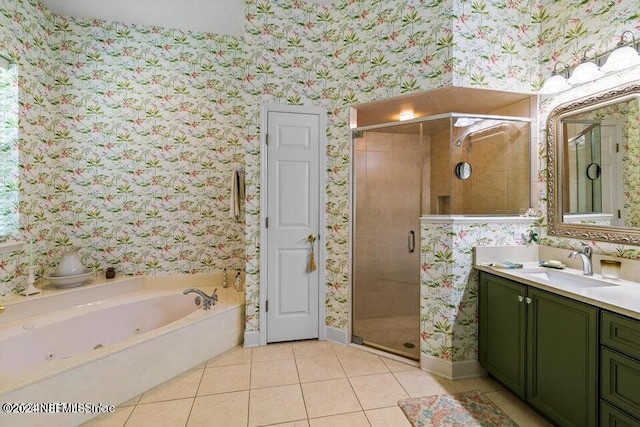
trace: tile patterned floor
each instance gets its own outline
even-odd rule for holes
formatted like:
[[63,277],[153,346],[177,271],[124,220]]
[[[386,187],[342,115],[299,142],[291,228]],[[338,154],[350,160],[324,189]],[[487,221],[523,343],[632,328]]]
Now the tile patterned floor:
[[275,344],[260,348],[246,349],[238,347],[174,378],[119,406],[115,412],[88,422],[84,426],[99,427],[146,426],[187,427],[201,426],[212,427],[282,426],[297,427],[361,426],[386,427],[411,427],[396,403],[398,399],[479,389],[516,422],[521,426],[551,426],[547,422],[497,383],[487,378],[451,381],[427,373],[417,368],[354,348],[321,341],[304,341],[292,343]]

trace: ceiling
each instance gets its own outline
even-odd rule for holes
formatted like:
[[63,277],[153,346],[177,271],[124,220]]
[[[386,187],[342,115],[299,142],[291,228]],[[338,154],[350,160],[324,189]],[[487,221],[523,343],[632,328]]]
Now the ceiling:
[[477,114],[493,114],[500,115],[502,110],[509,106],[520,103],[528,104],[535,95],[529,94],[480,89],[456,87],[445,87],[420,93],[356,105],[352,108],[357,109],[357,126],[359,127],[399,121],[399,113],[406,111],[412,111],[416,118],[453,112]]
[[[241,36],[244,32],[244,26],[245,4],[244,0],[40,0],[45,6],[54,12],[62,15],[83,18],[95,18],[113,22],[182,29],[182,30]],[[329,4],[331,0],[311,0],[316,3]]]

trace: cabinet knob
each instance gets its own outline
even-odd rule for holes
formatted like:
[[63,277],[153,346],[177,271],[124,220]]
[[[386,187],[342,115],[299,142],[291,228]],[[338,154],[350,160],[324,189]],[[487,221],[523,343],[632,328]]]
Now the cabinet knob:
[[517,301],[520,302],[520,303],[524,301],[524,297],[522,296],[517,296]]
[[526,304],[531,304],[532,300],[532,298],[528,297],[526,297],[525,300]]

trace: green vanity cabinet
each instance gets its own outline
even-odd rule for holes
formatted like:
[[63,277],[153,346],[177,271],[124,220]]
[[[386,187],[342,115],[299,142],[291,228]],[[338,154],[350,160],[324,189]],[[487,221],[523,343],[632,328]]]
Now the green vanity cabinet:
[[479,294],[479,361],[486,371],[524,399],[559,426],[597,426],[598,312],[597,308],[481,271]]
[[527,400],[534,406],[556,423],[565,426],[593,426],[597,425],[598,341],[598,308],[531,287],[527,294],[531,301],[528,305],[527,332]]
[[525,397],[525,381],[526,373],[525,369],[526,353],[526,306],[522,303],[526,294],[527,287],[506,279],[482,273],[480,277],[479,320],[479,360],[482,366],[494,377],[521,398]]
[[601,426],[611,426],[640,425],[640,321],[603,310],[601,316],[601,383],[600,387],[601,407]]

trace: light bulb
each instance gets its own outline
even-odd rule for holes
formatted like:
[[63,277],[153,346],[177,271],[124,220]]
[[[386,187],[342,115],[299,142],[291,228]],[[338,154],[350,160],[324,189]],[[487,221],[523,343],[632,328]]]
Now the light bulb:
[[592,81],[598,78],[603,76],[604,74],[594,62],[584,62],[576,67],[571,76],[567,81],[571,85],[576,85]]
[[631,67],[640,64],[640,56],[636,50],[628,45],[623,47],[620,47],[611,53],[604,65],[601,67],[601,71],[605,73],[616,71]]

